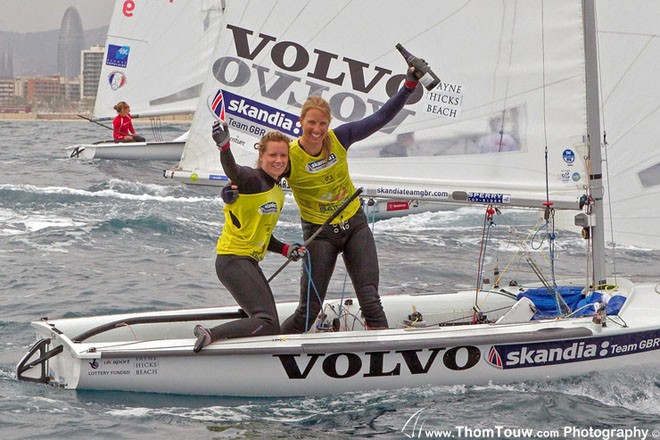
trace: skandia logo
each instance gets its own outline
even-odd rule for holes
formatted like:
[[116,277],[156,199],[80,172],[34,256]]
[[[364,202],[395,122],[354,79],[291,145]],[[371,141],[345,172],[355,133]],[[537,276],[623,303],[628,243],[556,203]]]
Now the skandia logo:
[[521,345],[491,346],[486,362],[499,369],[507,369],[532,367],[583,361],[604,357],[608,357],[610,344],[607,340],[599,343],[591,343],[574,341],[569,343],[563,342]]
[[502,360],[496,348],[495,347],[491,347],[488,355],[487,362],[496,367],[502,370],[503,366]]
[[292,137],[298,137],[301,133],[299,118],[297,115],[272,107],[257,101],[246,98],[224,90],[224,98],[227,113],[248,122],[255,123],[273,130],[278,130]]
[[572,340],[506,345],[495,345],[490,348],[486,362],[496,368],[505,369],[536,367],[593,360],[634,354],[643,352],[660,350],[660,331],[650,331],[646,332],[638,332],[612,336],[592,338],[585,340]]
[[[586,344],[583,342],[575,342],[567,347],[543,348],[532,348],[524,347],[518,351],[513,351],[508,353],[504,362],[504,368],[518,366],[531,366],[541,364],[550,364],[578,360],[584,360],[599,356],[599,347],[594,344]],[[607,354],[606,350],[603,355]]]
[[273,214],[278,212],[278,208],[276,203],[274,202],[267,202],[259,207],[259,211],[262,215],[269,214]]
[[335,154],[331,153],[327,161],[325,159],[321,159],[307,163],[306,167],[307,171],[311,173],[315,173],[320,171],[333,165],[338,162],[338,160]]

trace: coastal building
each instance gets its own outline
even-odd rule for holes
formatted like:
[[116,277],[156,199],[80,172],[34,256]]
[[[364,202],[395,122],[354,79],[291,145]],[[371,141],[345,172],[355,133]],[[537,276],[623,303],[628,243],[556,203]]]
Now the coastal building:
[[14,78],[0,77],[0,103],[5,103],[12,102],[15,96]]
[[[57,72],[47,75],[36,73],[24,75],[15,72],[15,60],[16,52],[8,41],[0,40],[0,112],[12,111],[17,112],[29,112],[33,109],[37,112],[54,112],[89,111],[93,106],[96,95],[104,54],[104,46],[93,46],[88,49],[84,48],[84,33],[80,16],[75,7],[68,7],[63,15],[57,45]],[[53,66],[48,71],[54,71]]]
[[94,99],[96,96],[100,76],[104,58],[105,50],[103,46],[92,46],[90,49],[81,51],[80,54],[81,65],[80,78],[80,98],[85,99],[90,98]]
[[13,55],[11,50],[8,45],[6,49],[0,48],[0,78],[11,78],[14,76],[13,69]]
[[32,77],[23,78],[23,96],[29,103],[34,104],[61,98],[61,90],[60,77],[55,75],[54,76]]
[[59,75],[65,78],[80,76],[81,64],[80,54],[84,47],[84,37],[82,23],[79,13],[75,7],[69,7],[66,10],[61,23],[58,47],[58,71]]

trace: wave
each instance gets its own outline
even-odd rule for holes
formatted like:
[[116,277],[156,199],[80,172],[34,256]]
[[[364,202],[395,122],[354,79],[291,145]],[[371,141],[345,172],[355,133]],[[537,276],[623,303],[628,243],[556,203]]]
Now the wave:
[[147,184],[114,179],[105,183],[96,185],[89,189],[78,189],[69,187],[53,186],[40,187],[35,185],[24,184],[22,185],[0,184],[0,199],[10,202],[49,200],[47,201],[55,201],[51,198],[46,199],[45,196],[75,196],[80,199],[91,198],[110,198],[126,200],[151,201],[174,203],[212,203],[223,204],[218,196],[190,195],[184,192],[178,187],[153,184]]
[[[326,438],[328,431],[341,438],[359,435],[400,438],[410,431],[409,420],[418,413],[426,431],[439,430],[456,432],[459,427],[475,429],[495,427],[484,418],[484,412],[497,415],[496,426],[530,428],[560,433],[563,426],[606,428],[655,428],[657,418],[658,390],[653,384],[652,374],[635,372],[600,373],[559,381],[524,383],[502,386],[428,386],[390,391],[355,392],[313,397],[247,399],[243,398],[192,396],[168,396],[115,392],[78,392],[85,402],[91,402],[104,413],[120,420],[138,420],[140,424],[166,419],[203,423],[211,431],[231,436],[248,433],[256,437],[267,437],[274,432],[287,432],[290,437],[311,438]],[[357,419],[370,422],[356,424]]]

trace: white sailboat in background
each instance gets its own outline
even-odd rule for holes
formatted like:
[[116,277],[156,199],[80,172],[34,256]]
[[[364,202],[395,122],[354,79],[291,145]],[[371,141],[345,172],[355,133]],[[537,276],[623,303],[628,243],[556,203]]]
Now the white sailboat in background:
[[[322,93],[330,102],[339,121],[359,118],[384,102],[402,83],[402,61],[392,48],[399,42],[428,61],[444,79],[431,93],[419,92],[389,128],[356,146],[349,163],[355,180],[372,196],[403,200],[413,194],[427,201],[484,206],[487,211],[528,208],[545,210],[549,238],[555,210],[578,210],[582,204],[588,252],[582,272],[565,277],[554,272],[552,239],[548,251],[548,262],[537,262],[529,252],[530,279],[506,287],[485,283],[481,262],[475,262],[479,273],[475,290],[417,295],[388,295],[381,298],[391,329],[365,331],[356,300],[327,300],[312,333],[217,341],[194,356],[192,326],[203,321],[209,326],[244,316],[237,306],[33,321],[39,339],[17,366],[17,378],[69,388],[250,396],[310,395],[427,385],[484,384],[549,379],[660,362],[660,280],[642,284],[608,274],[604,252],[598,69],[595,0],[515,1],[416,0],[417,13],[404,13],[398,0],[335,1],[262,0],[231,3],[225,14],[211,81],[206,82],[201,100],[214,98],[219,88],[224,94],[235,154],[245,162],[254,157],[253,142],[264,130],[276,128],[296,136],[298,107],[310,92]],[[209,133],[213,118],[205,103],[196,110],[192,130],[178,170],[170,170],[170,177],[192,181],[224,181]],[[419,153],[405,157],[383,158],[377,152],[399,133],[415,132]],[[483,153],[478,138],[489,125],[496,126],[495,144],[502,147],[505,128],[517,146],[510,151]],[[373,34],[364,18],[378,10],[377,29],[402,30],[395,38],[384,32],[368,44],[354,44]],[[287,316],[297,304],[278,304],[279,316]],[[657,240],[659,232],[648,226],[644,231]],[[643,180],[643,186],[653,193],[654,181]],[[644,170],[657,167],[648,156]],[[318,23],[316,33],[301,24]],[[623,99],[619,104],[634,107],[636,103]],[[349,83],[351,93],[340,88]],[[646,116],[660,116],[647,109]]]
[[165,2],[157,0],[145,0],[135,4],[135,8],[127,9],[124,1],[116,1],[107,37],[103,62],[92,121],[111,129],[116,113],[113,108],[118,101],[125,101],[130,104],[133,118],[151,118],[153,141],[141,142],[118,143],[113,140],[95,143],[69,146],[66,150],[69,157],[115,159],[151,159],[177,161],[180,157],[187,135],[171,140],[163,140],[160,131],[160,117],[168,115],[192,114],[195,110],[217,38],[222,14],[224,9],[224,0],[204,0],[193,2]]

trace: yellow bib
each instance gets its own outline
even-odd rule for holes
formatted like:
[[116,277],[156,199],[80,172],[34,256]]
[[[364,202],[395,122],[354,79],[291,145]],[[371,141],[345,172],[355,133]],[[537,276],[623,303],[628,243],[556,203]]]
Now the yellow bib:
[[[292,191],[299,208],[302,219],[315,224],[322,224],[340,207],[343,202],[355,192],[355,187],[350,179],[347,158],[347,151],[341,144],[332,130],[327,130],[332,140],[329,160],[326,162],[323,156],[312,157],[304,151],[297,140],[290,143],[289,158],[291,166],[291,172],[287,181]],[[337,218],[336,222],[349,219],[360,209],[360,202],[357,197]]]
[[225,221],[222,232],[217,243],[217,254],[247,256],[251,257],[258,261],[263,260],[272,234],[279,217],[284,201],[284,195],[280,187],[276,185],[271,189],[263,193],[249,194],[240,194],[236,202],[224,206]]

